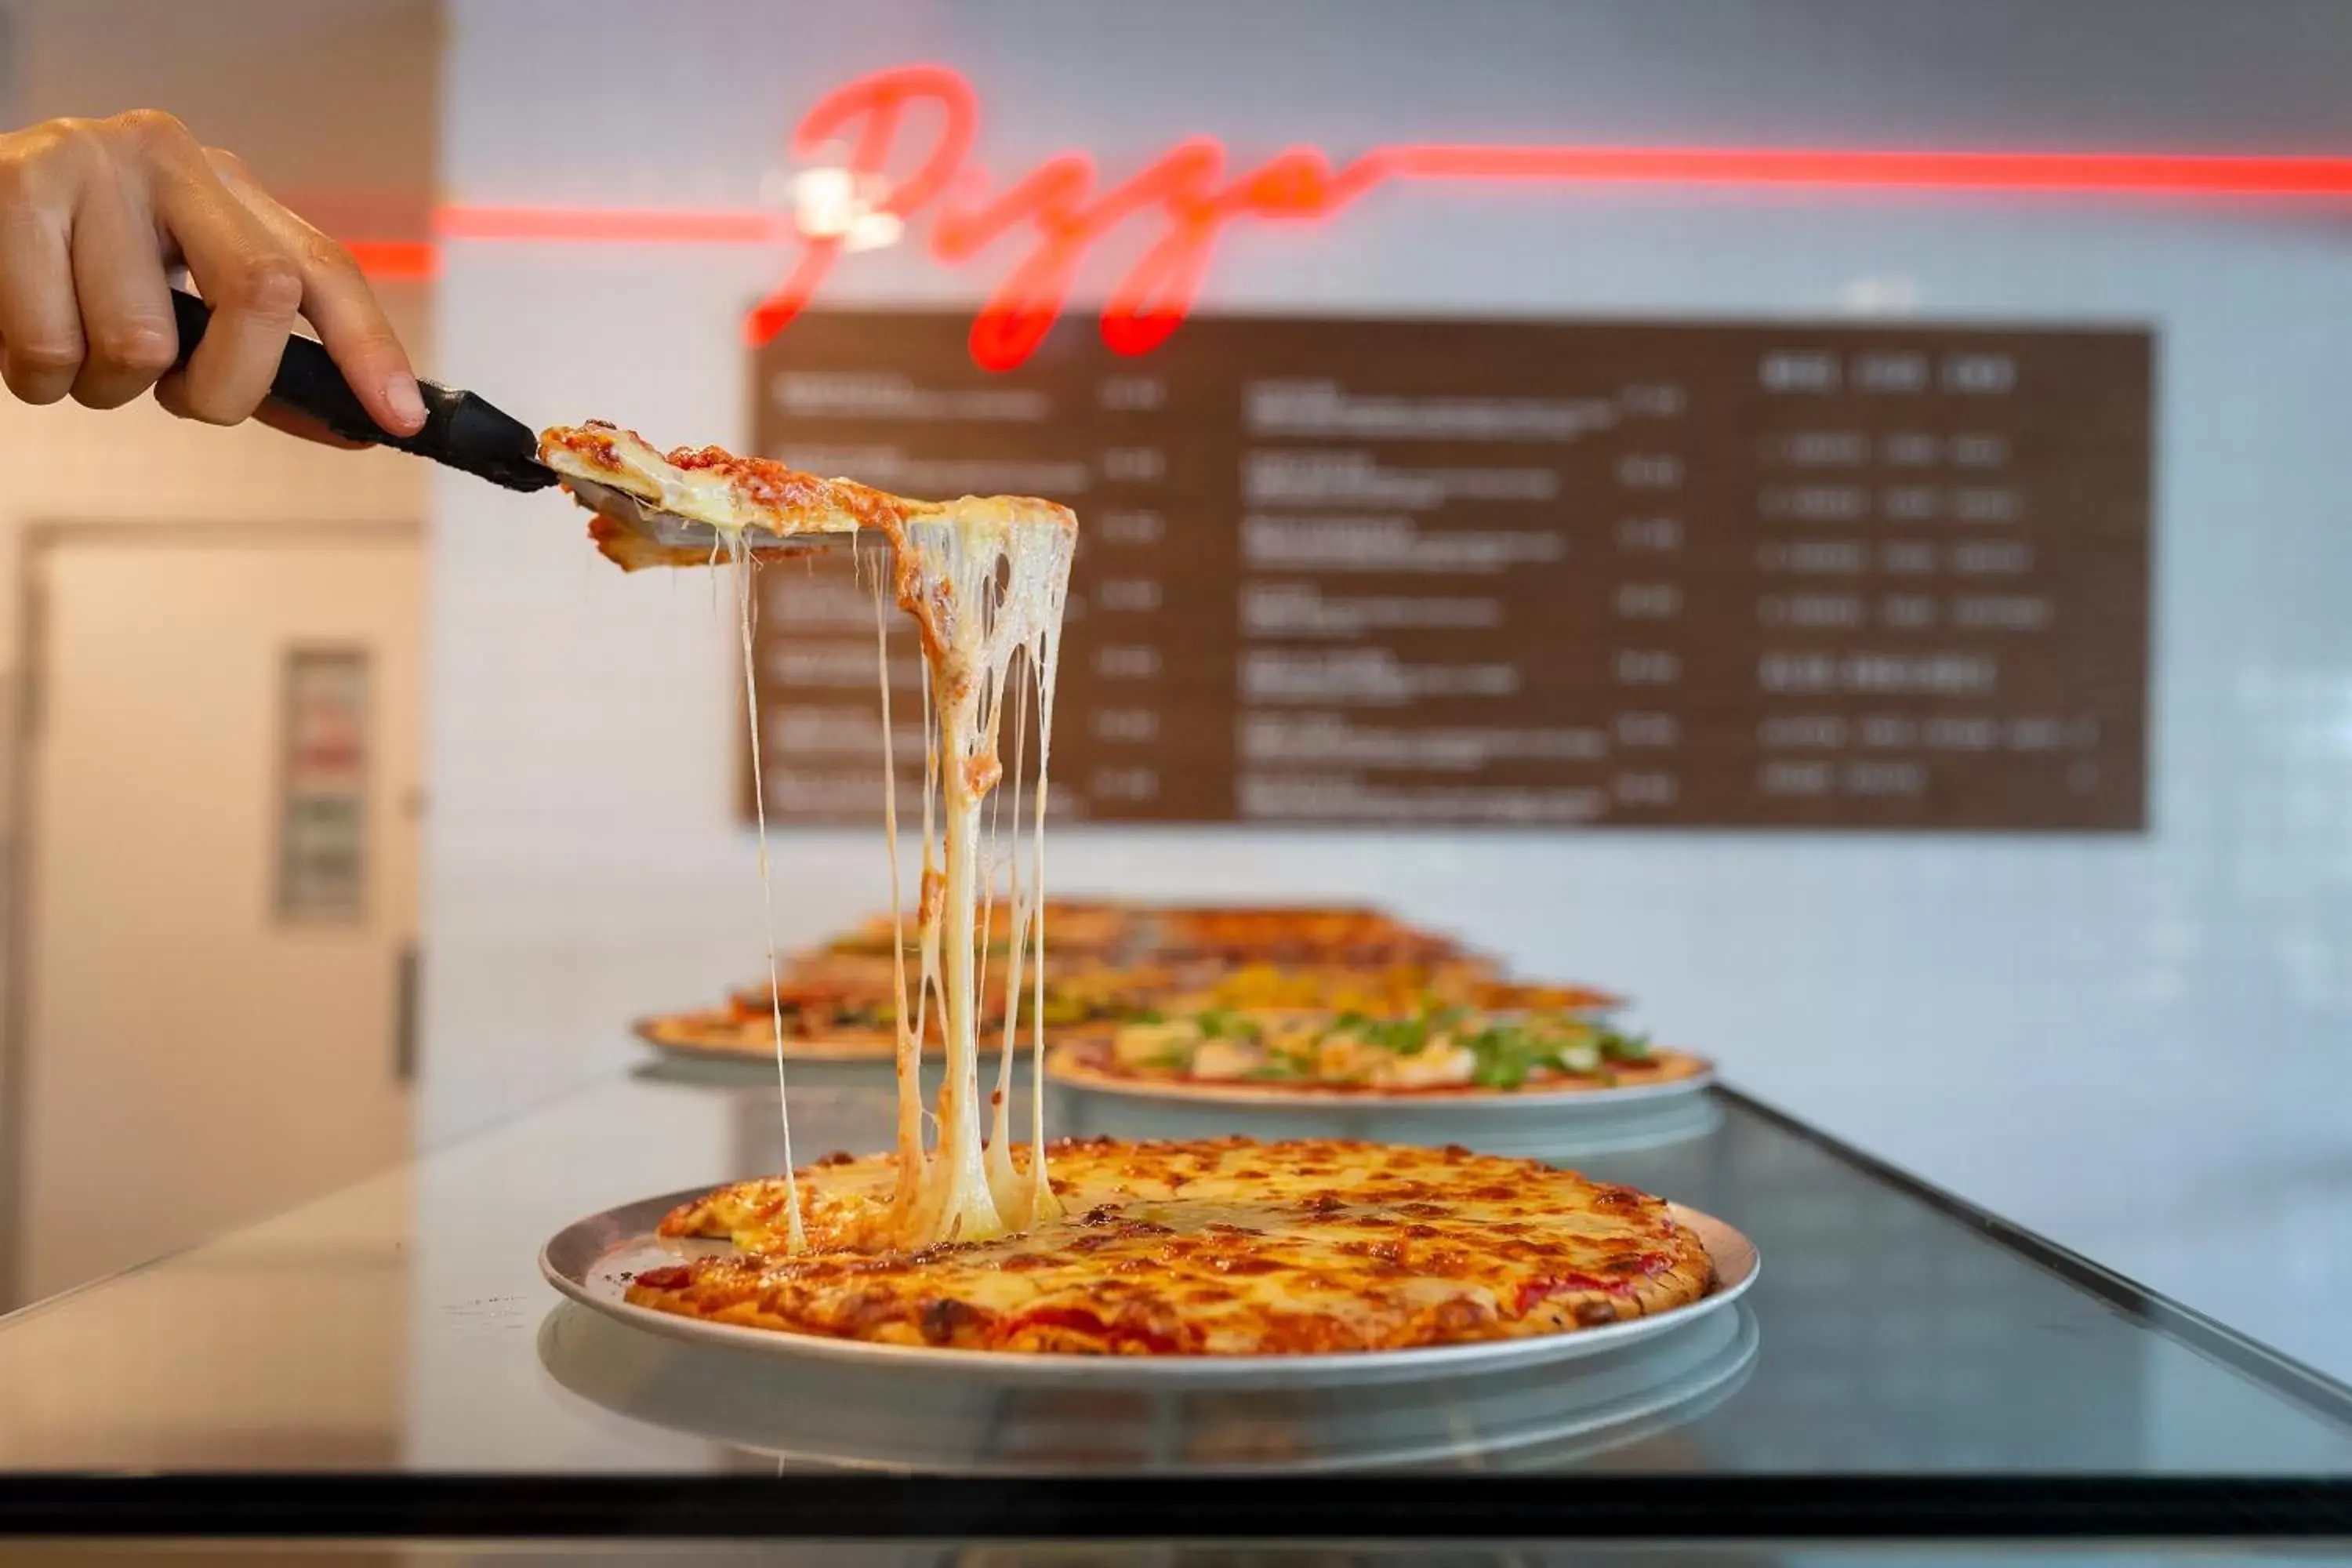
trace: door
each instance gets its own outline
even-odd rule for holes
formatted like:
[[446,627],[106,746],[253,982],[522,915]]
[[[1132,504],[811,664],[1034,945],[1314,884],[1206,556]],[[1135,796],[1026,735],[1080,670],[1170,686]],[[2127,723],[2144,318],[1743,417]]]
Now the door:
[[19,1139],[15,1295],[29,1300],[202,1239],[404,1158],[411,1127],[406,1032],[413,1025],[424,559],[415,529],[319,526],[278,529],[63,529],[33,549],[23,837],[15,1122]]

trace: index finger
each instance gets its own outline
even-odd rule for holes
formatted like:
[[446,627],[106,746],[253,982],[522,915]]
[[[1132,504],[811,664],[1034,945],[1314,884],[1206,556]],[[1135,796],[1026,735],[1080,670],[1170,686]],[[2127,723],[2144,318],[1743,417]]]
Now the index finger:
[[302,278],[301,313],[316,326],[321,342],[372,417],[384,428],[404,436],[423,426],[425,412],[406,353],[360,267],[341,246],[279,204],[256,183],[234,155],[209,148],[205,156],[228,190],[268,228],[295,258]]
[[191,144],[185,155],[173,155],[157,171],[155,209],[215,314],[187,366],[183,401],[195,416],[214,423],[233,424],[250,415],[268,393],[302,300],[303,284],[299,269],[275,236],[230,192]]

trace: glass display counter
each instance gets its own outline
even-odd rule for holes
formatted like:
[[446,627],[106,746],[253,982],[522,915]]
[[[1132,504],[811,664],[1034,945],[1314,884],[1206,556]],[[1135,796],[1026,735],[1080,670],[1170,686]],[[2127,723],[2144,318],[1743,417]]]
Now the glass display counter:
[[[0,1319],[0,1531],[94,1549],[100,1544],[337,1539],[353,1562],[393,1548],[428,1562],[469,1542],[565,1542],[562,1553],[750,1561],[749,1542],[803,1542],[811,1562],[963,1563],[1132,1561],[1104,1542],[1150,1542],[1165,1563],[1567,1563],[1585,1542],[1671,1542],[1693,1562],[1841,1560],[1847,1542],[2032,1542],[2052,1552],[2122,1551],[2112,1542],[2269,1541],[2274,1548],[2352,1536],[2352,1392],[2142,1288],[1725,1089],[1705,1129],[1574,1163],[1727,1218],[1758,1245],[1762,1276],[1740,1302],[1599,1373],[1573,1362],[1503,1375],[1265,1391],[1162,1393],[981,1386],[814,1369],[649,1335],[563,1300],[539,1276],[541,1243],[583,1214],[775,1164],[773,1078],[649,1066],[260,1225]],[[884,1145],[892,1115],[887,1075],[847,1070],[795,1085],[795,1137],[803,1154]]]

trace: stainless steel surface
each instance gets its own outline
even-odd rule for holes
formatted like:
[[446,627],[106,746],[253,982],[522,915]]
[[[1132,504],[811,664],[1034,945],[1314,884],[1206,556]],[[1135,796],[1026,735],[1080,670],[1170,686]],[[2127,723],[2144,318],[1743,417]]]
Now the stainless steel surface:
[[540,1271],[549,1283],[576,1302],[635,1329],[733,1353],[923,1379],[934,1390],[962,1384],[1101,1391],[1286,1390],[1508,1374],[1568,1362],[1607,1358],[1690,1327],[1728,1308],[1754,1284],[1760,1265],[1753,1243],[1721,1220],[1675,1205],[1675,1216],[1699,1235],[1717,1268],[1717,1289],[1697,1302],[1670,1311],[1572,1332],[1388,1352],[1239,1357],[1028,1355],[876,1343],[767,1331],[678,1316],[626,1302],[627,1276],[688,1257],[730,1251],[725,1243],[671,1240],[654,1235],[662,1215],[701,1191],[690,1189],[635,1201],[565,1226],[540,1251]]

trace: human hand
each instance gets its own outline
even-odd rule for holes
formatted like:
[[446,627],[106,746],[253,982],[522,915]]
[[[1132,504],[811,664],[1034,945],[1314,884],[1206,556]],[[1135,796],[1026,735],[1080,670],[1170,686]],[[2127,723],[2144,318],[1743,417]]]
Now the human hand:
[[[153,385],[159,402],[181,416],[229,426],[253,415],[283,429],[347,446],[309,419],[263,402],[298,317],[307,319],[373,419],[394,434],[414,434],[425,414],[406,355],[364,277],[344,248],[269,197],[234,154],[203,146],[171,115],[142,109],[104,120],[55,120],[0,136],[0,379],[28,403],[51,404],[68,395],[90,408],[116,408]],[[179,344],[168,292],[173,269],[184,264],[215,315],[184,370],[173,370]]]

